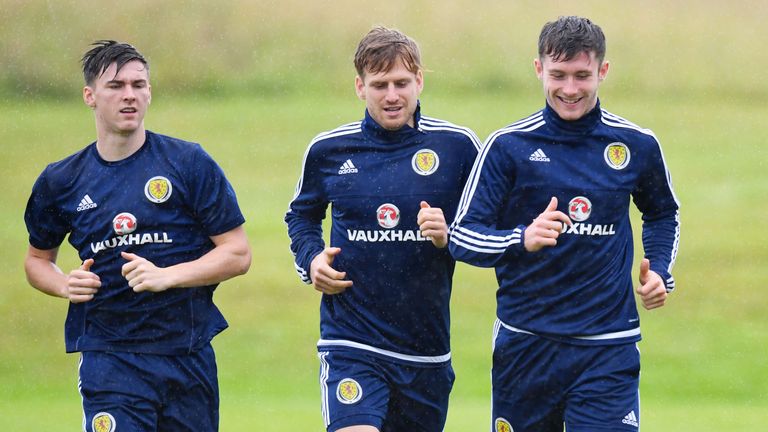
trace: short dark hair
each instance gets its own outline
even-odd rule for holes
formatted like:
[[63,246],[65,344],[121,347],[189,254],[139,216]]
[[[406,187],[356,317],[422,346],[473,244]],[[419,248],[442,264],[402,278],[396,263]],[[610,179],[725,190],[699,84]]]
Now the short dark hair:
[[355,53],[354,64],[358,75],[362,78],[366,72],[374,73],[389,72],[400,58],[408,71],[415,73],[422,69],[418,44],[412,39],[398,30],[376,25],[360,42]]
[[137,51],[132,45],[111,40],[98,40],[92,44],[93,48],[86,52],[82,58],[83,75],[86,85],[92,85],[95,79],[101,76],[104,72],[112,63],[116,63],[117,68],[115,72],[119,72],[126,63],[136,60],[141,62],[149,72],[149,64],[142,54]]
[[601,64],[605,57],[606,47],[605,37],[601,28],[586,18],[574,16],[560,16],[557,21],[545,23],[540,34],[538,48],[539,57],[543,59],[545,55],[551,56],[554,61],[569,61],[583,52],[589,53],[594,52],[597,60]]

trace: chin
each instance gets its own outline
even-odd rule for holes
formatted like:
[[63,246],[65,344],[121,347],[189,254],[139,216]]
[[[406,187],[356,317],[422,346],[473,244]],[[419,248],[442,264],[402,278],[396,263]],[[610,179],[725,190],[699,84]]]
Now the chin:
[[582,110],[575,111],[573,110],[560,110],[560,111],[556,113],[564,120],[569,121],[577,120],[584,116],[586,113]]

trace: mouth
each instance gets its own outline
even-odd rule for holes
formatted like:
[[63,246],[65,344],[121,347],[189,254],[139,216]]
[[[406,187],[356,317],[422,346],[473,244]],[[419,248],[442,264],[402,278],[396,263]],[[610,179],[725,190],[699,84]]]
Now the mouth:
[[122,109],[118,112],[122,113],[127,114],[132,114],[137,113],[137,109],[132,107],[127,107]]
[[568,105],[574,105],[580,102],[583,98],[565,98],[561,96],[558,96],[558,98],[563,104]]
[[398,106],[394,107],[385,107],[384,110],[385,112],[393,114],[395,113],[399,113],[403,108],[404,107]]

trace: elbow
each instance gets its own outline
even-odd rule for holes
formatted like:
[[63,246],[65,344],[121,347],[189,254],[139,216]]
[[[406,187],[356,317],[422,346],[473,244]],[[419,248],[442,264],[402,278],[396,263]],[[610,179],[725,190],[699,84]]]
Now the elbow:
[[252,259],[252,253],[250,247],[246,246],[243,251],[237,255],[236,264],[234,269],[237,276],[246,274],[249,270],[251,265]]

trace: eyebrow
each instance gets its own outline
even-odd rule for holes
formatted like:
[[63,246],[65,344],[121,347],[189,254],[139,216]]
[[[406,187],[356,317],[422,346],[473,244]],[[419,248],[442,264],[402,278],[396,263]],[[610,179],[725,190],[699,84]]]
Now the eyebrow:
[[404,77],[402,78],[385,80],[383,79],[375,79],[370,81],[369,84],[372,85],[383,83],[393,82],[395,83],[408,82],[412,80],[412,78],[410,77]]
[[124,80],[112,79],[113,80],[109,80],[105,83],[108,84],[117,83],[122,84],[126,82],[130,82],[132,84],[141,83],[145,83],[149,82],[145,79],[128,80]]

